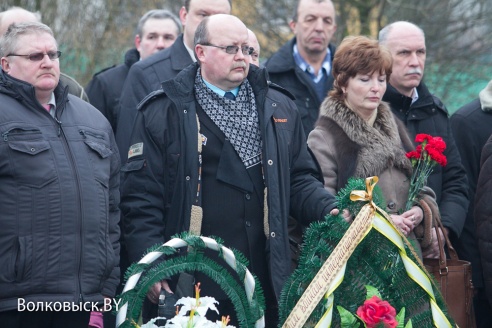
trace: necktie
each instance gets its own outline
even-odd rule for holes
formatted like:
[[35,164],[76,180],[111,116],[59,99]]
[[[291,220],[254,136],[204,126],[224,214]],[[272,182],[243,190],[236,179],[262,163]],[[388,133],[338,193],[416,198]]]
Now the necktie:
[[46,110],[46,112],[47,110],[49,114],[51,107],[51,105],[49,104],[42,104],[42,105]]
[[231,92],[226,92],[224,95],[224,97],[231,100],[235,100],[235,97],[233,93]]

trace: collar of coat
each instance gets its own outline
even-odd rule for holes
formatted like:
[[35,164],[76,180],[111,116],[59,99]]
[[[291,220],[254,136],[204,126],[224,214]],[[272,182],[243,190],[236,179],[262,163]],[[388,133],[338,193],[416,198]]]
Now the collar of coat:
[[[275,53],[265,62],[265,67],[269,73],[282,73],[294,70],[297,66],[294,59],[293,49],[293,45],[297,43],[296,36],[288,41]],[[333,62],[335,51],[336,53],[336,46],[330,43],[328,46],[331,56],[330,62]]]
[[406,151],[411,151],[414,147],[402,122],[394,117],[388,105],[383,102],[379,105],[376,119],[373,126],[368,125],[361,117],[341,102],[329,97],[322,104],[320,110],[320,118],[316,124],[335,134],[340,142],[337,141],[337,147],[344,152],[351,151],[356,152],[355,156],[356,164],[351,176],[366,177],[380,174],[389,167],[396,167],[410,176],[412,171],[411,161],[406,157]]

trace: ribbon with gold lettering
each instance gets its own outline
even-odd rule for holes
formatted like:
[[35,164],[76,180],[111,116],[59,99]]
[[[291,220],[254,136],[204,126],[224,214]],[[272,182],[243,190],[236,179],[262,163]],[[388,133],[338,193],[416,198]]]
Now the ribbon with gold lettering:
[[429,278],[407,255],[403,243],[402,235],[397,230],[389,216],[373,202],[372,193],[374,187],[378,181],[378,177],[371,177],[366,179],[366,191],[357,190],[352,192],[349,198],[353,201],[367,201],[358,214],[349,228],[309,285],[295,306],[282,327],[287,328],[301,328],[307,320],[319,302],[324,296],[326,304],[326,311],[315,327],[320,328],[331,327],[334,303],[333,293],[343,280],[347,261],[355,249],[373,227],[397,246],[408,274],[410,278],[426,291],[429,296],[434,323],[436,327],[452,327],[445,315],[437,305]]
[[[371,229],[375,208],[371,203],[364,205],[346,232],[329,257],[324,263],[303,294],[284,323],[283,327],[288,328],[301,328],[307,320],[317,305],[325,295],[332,293],[343,279],[346,264],[356,247]],[[366,179],[367,193],[362,191],[353,197],[359,197],[372,203],[372,189],[379,179],[376,177]]]

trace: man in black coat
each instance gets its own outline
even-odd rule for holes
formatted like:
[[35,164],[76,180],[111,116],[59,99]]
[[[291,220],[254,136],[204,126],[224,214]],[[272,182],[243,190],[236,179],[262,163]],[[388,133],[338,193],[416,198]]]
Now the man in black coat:
[[134,40],[135,48],[128,50],[125,55],[124,64],[107,68],[95,74],[93,78],[86,87],[86,91],[89,96],[90,103],[101,111],[111,124],[115,134],[117,130],[117,119],[119,108],[120,98],[127,75],[132,65],[158,52],[171,46],[181,32],[181,23],[177,17],[167,10],[157,9],[149,11],[140,18],[137,27],[137,32]]
[[[461,108],[451,117],[451,124],[457,147],[460,152],[462,163],[466,171],[468,179],[468,189],[470,201],[465,224],[461,235],[455,247],[460,258],[472,262],[473,285],[477,292],[474,299],[474,307],[477,327],[492,327],[492,309],[485,291],[484,276],[490,276],[492,272],[487,267],[483,269],[478,246],[477,237],[488,242],[491,231],[488,227],[480,233],[476,231],[477,223],[474,215],[477,184],[480,172],[480,164],[482,149],[492,133],[492,80],[480,93],[479,97]],[[485,247],[483,257],[490,263],[491,250]],[[483,222],[479,224],[484,226]]]
[[283,46],[265,63],[265,67],[268,71],[271,81],[285,88],[294,95],[296,105],[301,114],[305,135],[309,134],[318,118],[319,108],[322,102],[333,85],[333,78],[331,74],[331,65],[335,51],[335,46],[329,43],[336,29],[335,10],[332,0],[298,0],[295,12],[290,26],[295,36]]
[[[426,86],[422,81],[426,57],[425,34],[418,26],[408,22],[395,22],[382,29],[379,34],[379,42],[389,48],[393,58],[393,69],[386,92],[382,100],[389,102],[394,115],[404,122],[412,138],[421,133],[442,137],[446,143],[447,147],[444,153],[448,162],[445,167],[436,166],[428,181],[428,186],[434,190],[445,230],[452,242],[456,243],[463,228],[469,203],[467,193],[467,178],[452,133],[447,110],[441,101],[430,93]],[[437,231],[433,228],[433,244],[427,249],[423,249],[423,257],[438,258],[439,252],[436,235]]]
[[230,0],[185,0],[179,14],[180,19],[183,26],[183,34],[179,36],[175,43],[169,48],[135,64],[130,70],[124,86],[120,103],[121,107],[117,119],[117,126],[116,139],[120,152],[122,163],[126,162],[130,136],[138,105],[144,98],[152,92],[161,88],[161,83],[176,76],[184,68],[196,61],[193,52],[193,39],[196,28],[203,18],[212,15],[222,13],[229,14],[231,10],[231,4]]
[[[147,248],[157,243],[163,244],[175,234],[199,225],[201,234],[217,236],[224,241],[224,245],[241,251],[249,261],[249,268],[259,279],[265,295],[267,307],[266,314],[267,327],[276,327],[276,308],[282,287],[291,272],[287,223],[290,212],[307,224],[325,217],[335,206],[335,199],[316,178],[319,173],[307,146],[298,111],[284,89],[269,82],[266,71],[250,64],[251,53],[246,26],[236,17],[229,15],[215,15],[204,19],[197,29],[195,39],[195,52],[200,63],[189,66],[174,78],[163,83],[163,88],[143,103],[137,114],[131,140],[131,151],[127,162],[123,169],[122,198],[125,237],[132,260],[140,259]],[[231,304],[218,293],[219,287],[202,282],[202,294],[215,297],[219,300],[220,315],[234,314]],[[155,284],[146,297],[156,304],[161,288],[171,291],[166,280]]]

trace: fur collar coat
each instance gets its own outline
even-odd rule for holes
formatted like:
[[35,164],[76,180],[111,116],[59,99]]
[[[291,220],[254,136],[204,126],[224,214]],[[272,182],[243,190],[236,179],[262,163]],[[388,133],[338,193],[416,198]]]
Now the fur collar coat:
[[395,118],[386,103],[381,103],[377,110],[377,116],[372,126],[367,123],[356,113],[341,102],[329,97],[322,104],[320,110],[320,116],[313,131],[309,134],[308,143],[320,165],[325,181],[325,188],[335,193],[342,189],[351,176],[366,178],[370,176],[378,176],[380,180],[379,184],[387,201],[389,212],[394,212],[403,207],[408,194],[409,180],[412,171],[411,162],[404,154],[408,151],[415,149],[402,122]]

